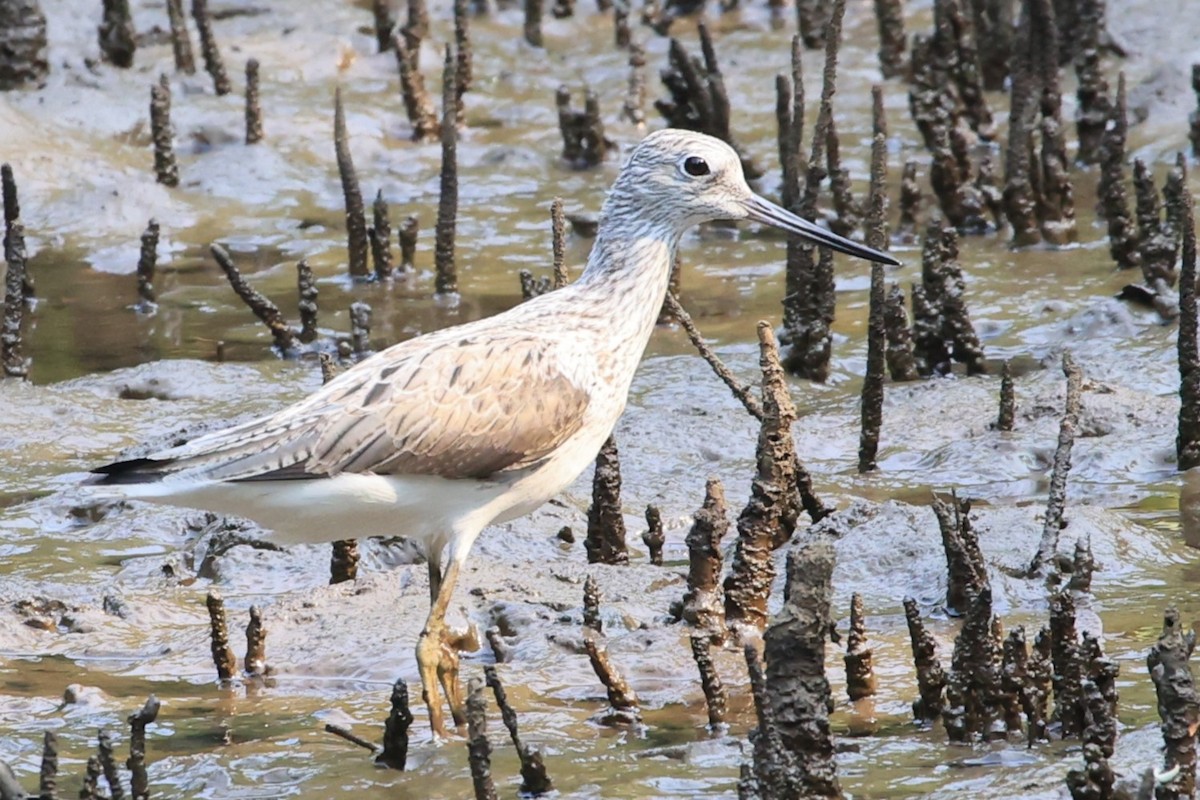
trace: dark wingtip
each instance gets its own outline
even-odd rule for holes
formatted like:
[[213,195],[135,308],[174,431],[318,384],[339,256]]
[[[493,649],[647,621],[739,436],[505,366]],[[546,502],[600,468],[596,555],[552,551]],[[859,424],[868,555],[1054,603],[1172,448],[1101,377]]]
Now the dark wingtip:
[[116,485],[154,482],[161,479],[164,474],[163,467],[166,462],[147,458],[137,458],[129,460],[111,463],[91,470],[92,477],[86,482],[90,485]]

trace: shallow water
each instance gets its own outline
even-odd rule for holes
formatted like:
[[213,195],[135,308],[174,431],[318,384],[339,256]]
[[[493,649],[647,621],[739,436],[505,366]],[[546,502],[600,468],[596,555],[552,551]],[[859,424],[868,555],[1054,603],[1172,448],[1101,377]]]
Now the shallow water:
[[[59,731],[64,774],[80,775],[96,726],[118,730],[151,691],[165,701],[148,746],[155,794],[182,797],[466,797],[470,784],[462,743],[432,746],[418,693],[411,772],[376,771],[362,752],[321,730],[330,721],[377,739],[392,679],[417,680],[411,649],[424,613],[424,572],[402,548],[367,544],[358,583],[327,588],[328,549],[312,547],[277,553],[238,547],[193,578],[209,534],[183,536],[193,514],[132,506],[85,525],[58,491],[126,446],[196,423],[275,409],[319,384],[316,362],[275,360],[267,333],[231,293],[206,248],[225,242],[249,279],[295,318],[295,261],[306,257],[320,280],[323,331],[346,335],[351,301],[371,303],[375,346],[504,309],[519,301],[518,269],[549,272],[549,200],[562,195],[569,211],[596,211],[620,159],[586,173],[559,164],[553,89],[591,83],[618,143],[631,146],[641,134],[615,119],[625,93],[626,55],[612,48],[610,22],[584,8],[575,20],[546,20],[546,52],[524,46],[519,9],[472,20],[477,60],[460,152],[459,305],[430,301],[439,145],[409,143],[391,54],[375,55],[366,9],[338,2],[274,4],[267,13],[215,23],[235,87],[245,57],[261,60],[266,143],[243,147],[240,96],[213,97],[207,75],[172,79],[182,187],[170,191],[154,184],[144,112],[149,84],[172,65],[168,47],[143,48],[132,72],[90,67],[96,21],[65,0],[47,0],[55,69],[44,89],[0,95],[0,157],[15,169],[40,297],[25,343],[34,363],[31,384],[1,384],[0,545],[0,756],[32,783],[43,729]],[[1168,603],[1196,619],[1196,558],[1180,542],[1174,450],[1175,328],[1110,299],[1131,276],[1114,272],[1091,211],[1094,176],[1076,174],[1082,245],[1068,250],[1010,252],[997,236],[962,241],[970,310],[991,357],[1020,363],[1018,431],[1006,436],[989,430],[999,379],[961,377],[889,389],[879,473],[856,475],[857,397],[865,361],[866,264],[839,258],[833,374],[827,386],[795,382],[798,449],[828,499],[926,503],[931,489],[959,488],[984,510],[1024,509],[1024,531],[1036,530],[1063,400],[1057,353],[1069,346],[1086,371],[1084,436],[1076,444],[1068,511],[1084,503],[1115,543],[1095,585],[1107,650],[1121,661],[1122,722],[1117,767],[1137,772],[1158,762],[1153,694],[1143,663]],[[733,797],[750,712],[742,665],[728,652],[717,663],[734,696],[730,736],[710,740],[684,632],[661,624],[669,602],[681,594],[686,532],[709,473],[723,477],[734,514],[745,498],[753,468],[754,428],[675,328],[658,330],[618,434],[634,568],[586,568],[582,550],[551,538],[564,523],[581,534],[591,475],[537,515],[484,533],[455,602],[459,621],[514,620],[513,660],[500,668],[528,740],[543,748],[555,784],[570,797]],[[917,559],[903,582],[886,565],[896,542],[884,534],[841,564],[857,576],[836,586],[842,626],[850,590],[864,592],[881,688],[872,710],[846,704],[837,648],[829,649],[843,786],[857,797],[1056,796],[1079,754],[1068,746],[947,748],[942,731],[916,732],[907,708],[915,693],[900,602],[905,593],[936,595],[943,568],[936,556]],[[778,318],[783,279],[782,240],[720,229],[687,237],[682,300],[743,379],[756,381],[755,321]],[[1130,46],[1131,105],[1150,117],[1131,132],[1131,150],[1163,170],[1185,139],[1196,18],[1136,2],[1110,3],[1111,26]],[[352,286],[346,279],[342,203],[331,142],[334,83],[343,85],[352,148],[364,194],[385,193],[394,225],[413,212],[422,220],[417,275],[393,285]],[[759,189],[775,190],[773,73],[787,67],[789,30],[773,30],[766,9],[710,19],[742,142],[768,171]],[[604,708],[604,693],[576,648],[583,574],[600,579],[611,649],[647,706],[644,731],[614,731],[589,721]],[[272,686],[219,689],[213,679],[203,594],[219,586],[239,630],[251,603],[266,605]],[[843,158],[858,179],[865,174],[876,41],[869,5],[848,8],[837,103]],[[163,225],[156,314],[134,313],[137,238],[151,215]],[[889,168],[894,184],[907,157],[924,163],[902,85],[888,84]],[[660,505],[668,524],[667,569],[648,568],[638,538],[646,502]],[[1004,584],[1005,625],[1039,626],[1046,613],[1038,588]],[[508,797],[516,793],[517,759],[493,716],[494,773]],[[644,30],[649,97],[658,98],[667,41]],[[34,627],[10,605],[33,595],[63,601],[70,611],[33,615]],[[996,528],[995,561],[1028,555],[1025,538]],[[904,266],[889,276],[905,285],[919,276],[919,250],[898,247]],[[135,2],[138,30],[166,24],[161,6]],[[820,53],[805,55],[807,96],[819,97]],[[935,614],[931,624],[947,661],[955,624]],[[421,58],[429,87],[437,86],[438,49],[428,43]],[[434,5],[434,42],[448,36],[448,8]],[[67,684],[96,687],[77,704],[60,703]],[[577,271],[589,242],[571,236],[567,260]],[[910,7],[910,32],[929,25],[928,3]],[[671,31],[696,50],[693,22],[682,21]],[[467,677],[493,658],[487,648],[464,662]],[[212,364],[220,340],[231,363]],[[1064,82],[1070,119],[1073,78]],[[921,534],[937,535],[930,513]]]

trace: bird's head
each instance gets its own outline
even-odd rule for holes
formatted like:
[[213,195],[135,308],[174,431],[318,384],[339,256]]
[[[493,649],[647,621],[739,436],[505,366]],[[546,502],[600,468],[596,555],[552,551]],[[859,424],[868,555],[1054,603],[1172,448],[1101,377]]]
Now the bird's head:
[[898,265],[899,261],[886,254],[848,240],[797,216],[754,193],[747,184],[738,154],[725,142],[707,135],[678,129],[663,129],[650,134],[634,149],[614,189],[613,197],[635,201],[621,204],[624,212],[679,233],[699,223],[723,219],[734,220],[748,219],[772,226],[841,252],[885,264]]

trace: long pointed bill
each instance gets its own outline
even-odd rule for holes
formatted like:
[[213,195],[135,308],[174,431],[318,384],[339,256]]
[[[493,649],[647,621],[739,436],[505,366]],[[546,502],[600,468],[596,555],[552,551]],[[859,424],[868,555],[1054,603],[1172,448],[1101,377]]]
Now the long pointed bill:
[[756,195],[752,194],[743,204],[749,219],[768,225],[805,238],[818,245],[853,256],[888,265],[899,266],[900,262],[892,256],[844,238],[806,220]]

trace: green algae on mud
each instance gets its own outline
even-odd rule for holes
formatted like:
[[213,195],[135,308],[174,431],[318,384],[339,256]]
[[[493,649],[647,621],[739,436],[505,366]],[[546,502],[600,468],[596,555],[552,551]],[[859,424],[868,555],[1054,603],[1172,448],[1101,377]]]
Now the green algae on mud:
[[[45,89],[0,95],[0,159],[14,163],[40,296],[26,343],[34,383],[2,383],[0,493],[15,500],[0,513],[0,733],[0,758],[33,775],[42,730],[58,728],[64,760],[78,774],[94,727],[123,730],[123,719],[153,691],[165,705],[148,738],[152,786],[159,796],[368,795],[457,798],[469,790],[462,745],[432,746],[419,703],[410,773],[386,773],[320,728],[329,720],[377,738],[392,679],[415,676],[411,651],[425,602],[424,570],[400,547],[367,543],[359,581],[328,588],[326,550],[300,547],[283,553],[238,548],[192,579],[211,533],[187,541],[188,513],[130,506],[83,525],[59,490],[124,447],[204,421],[268,412],[319,385],[316,362],[276,362],[266,334],[234,297],[206,252],[211,241],[225,243],[253,283],[296,319],[294,261],[307,257],[318,279],[324,332],[346,334],[351,301],[372,305],[376,346],[501,310],[519,301],[519,270],[549,274],[549,199],[561,194],[569,211],[595,211],[620,159],[582,173],[558,163],[553,97],[559,83],[585,74],[622,146],[641,136],[614,113],[626,91],[627,61],[598,17],[544,22],[545,56],[530,57],[512,10],[473,20],[478,85],[468,96],[460,152],[459,306],[433,304],[432,239],[439,147],[408,143],[391,54],[376,54],[365,11],[346,4],[279,4],[266,14],[217,22],[221,42],[259,60],[266,138],[251,149],[240,145],[241,98],[211,96],[208,77],[172,77],[182,187],[171,191],[155,184],[145,120],[146,86],[172,63],[167,45],[140,48],[133,72],[86,67],[96,25],[62,0],[45,0],[55,65]],[[828,385],[795,384],[798,450],[825,497],[891,524],[849,531],[835,584],[837,617],[847,616],[849,591],[864,592],[880,690],[872,711],[839,704],[834,732],[853,739],[838,759],[845,788],[871,797],[1054,795],[1078,757],[1065,746],[948,748],[940,731],[915,731],[907,707],[914,693],[900,594],[924,589],[932,606],[939,572],[935,523],[923,507],[932,487],[977,497],[989,544],[1018,564],[1037,526],[1061,403],[1058,352],[1069,346],[1085,370],[1084,408],[1068,500],[1068,521],[1108,532],[1111,548],[1096,579],[1106,649],[1123,665],[1118,769],[1134,771],[1158,762],[1154,706],[1142,660],[1169,602],[1194,619],[1195,559],[1179,546],[1179,481],[1172,462],[1176,381],[1172,331],[1150,314],[1108,300],[1128,279],[1112,270],[1091,206],[1092,176],[1075,172],[1081,246],[1011,252],[1002,236],[962,241],[968,300],[989,357],[1019,360],[1015,432],[993,432],[998,378],[959,378],[887,388],[878,473],[856,475],[857,399],[865,357],[867,267],[839,260],[833,371]],[[747,497],[756,427],[672,328],[658,330],[621,427],[624,512],[633,533],[648,502],[664,510],[666,569],[650,568],[635,547],[634,568],[584,568],[582,547],[561,548],[553,533],[582,521],[588,503],[587,477],[533,517],[485,532],[456,601],[467,619],[503,628],[513,660],[500,668],[528,739],[541,748],[563,795],[612,797],[733,796],[751,713],[741,664],[729,653],[713,654],[731,693],[731,737],[711,739],[684,632],[662,624],[669,603],[683,595],[684,534],[709,474],[721,475],[734,510]],[[779,317],[784,241],[714,228],[684,240],[683,300],[737,375],[755,384],[754,322]],[[393,284],[353,285],[346,279],[342,208],[332,145],[333,85],[343,85],[350,142],[365,192],[382,190],[395,214],[418,213],[424,226],[414,275]],[[748,8],[712,22],[731,97],[737,98],[736,134],[759,163],[775,163],[772,76],[787,65],[789,32],[770,29],[766,9]],[[221,586],[238,629],[250,603],[265,605],[275,686],[220,689],[213,683],[202,598],[208,584]],[[578,631],[583,577],[594,572],[603,585],[611,651],[645,702],[645,738],[590,723],[604,697],[582,654]],[[876,45],[869,7],[849,8],[836,109],[844,159],[856,178],[865,178]],[[1131,74],[1131,104],[1150,116],[1131,130],[1131,150],[1161,166],[1185,143],[1179,76],[1137,56],[1120,65]],[[1151,52],[1185,52],[1191,25],[1131,2],[1111,4],[1113,26]],[[163,225],[156,314],[135,315],[138,236],[152,215]],[[892,175],[909,156],[924,161],[900,85],[887,84]],[[1036,626],[1045,615],[1036,586],[1010,581],[1004,622]],[[73,618],[35,629],[11,605],[30,595],[62,600]],[[898,529],[915,549],[904,582],[886,558]],[[510,791],[518,768],[511,747],[498,746],[492,768]],[[920,274],[916,248],[896,248],[906,266],[887,275],[903,285]],[[62,690],[72,682],[100,688],[86,702],[61,706]],[[134,2],[137,28],[158,24],[161,7]],[[955,623],[935,617],[929,624],[947,656]],[[450,38],[449,6],[434,6],[434,40]],[[573,268],[585,260],[588,241],[571,236],[565,258]],[[820,54],[806,52],[807,90],[816,97]],[[665,64],[666,39],[646,39],[648,64]],[[427,46],[420,66],[432,80],[441,59]],[[842,698],[840,657],[832,653],[828,672]],[[220,340],[233,364],[207,364]],[[105,612],[105,597],[119,598],[127,616]],[[928,25],[928,9],[914,8],[909,26]],[[672,32],[691,43],[691,23],[681,19]]]

